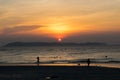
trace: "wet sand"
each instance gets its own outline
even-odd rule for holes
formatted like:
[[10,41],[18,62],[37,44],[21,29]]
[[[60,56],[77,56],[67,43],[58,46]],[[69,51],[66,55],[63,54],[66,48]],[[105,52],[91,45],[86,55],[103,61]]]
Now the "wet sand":
[[0,80],[120,80],[120,68],[115,68],[99,67],[93,66],[89,67],[85,66],[38,66],[40,67],[36,66],[0,66]]

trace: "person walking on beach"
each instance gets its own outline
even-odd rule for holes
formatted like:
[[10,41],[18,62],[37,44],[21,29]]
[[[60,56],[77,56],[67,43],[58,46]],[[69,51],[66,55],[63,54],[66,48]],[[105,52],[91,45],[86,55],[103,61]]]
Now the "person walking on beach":
[[39,66],[40,60],[39,62],[39,57],[37,57],[37,66]]
[[88,68],[90,65],[90,59],[87,59]]

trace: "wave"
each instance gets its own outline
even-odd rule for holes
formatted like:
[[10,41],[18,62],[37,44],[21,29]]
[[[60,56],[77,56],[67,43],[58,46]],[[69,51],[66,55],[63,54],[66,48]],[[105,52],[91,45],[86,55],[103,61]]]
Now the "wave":
[[[86,63],[88,59],[78,59],[74,60],[55,60],[51,61],[41,62],[39,63],[54,63],[52,64],[59,63]],[[120,61],[119,60],[115,60],[103,59],[90,59],[90,62],[93,63],[120,63]]]

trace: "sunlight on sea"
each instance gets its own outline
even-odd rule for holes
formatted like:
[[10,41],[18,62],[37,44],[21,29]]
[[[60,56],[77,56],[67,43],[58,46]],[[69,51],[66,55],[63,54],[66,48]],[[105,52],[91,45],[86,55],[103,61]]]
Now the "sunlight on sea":
[[35,58],[38,57],[40,58],[40,64],[47,64],[58,65],[71,64],[75,64],[75,65],[79,63],[82,65],[86,64],[86,61],[88,58],[92,61],[90,62],[96,65],[94,66],[99,66],[103,65],[108,66],[120,66],[120,46],[46,46],[42,47],[1,47],[0,50],[0,64],[35,64],[37,59]]

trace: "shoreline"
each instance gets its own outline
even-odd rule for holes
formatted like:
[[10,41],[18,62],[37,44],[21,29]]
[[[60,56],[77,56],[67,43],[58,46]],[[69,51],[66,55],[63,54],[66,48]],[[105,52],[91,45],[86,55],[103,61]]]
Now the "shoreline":
[[[39,66],[74,66],[85,67],[88,65],[85,63],[80,63],[82,64],[77,63],[79,64],[75,63],[56,63],[54,64],[50,63],[52,64],[48,63],[42,63],[44,64],[39,64]],[[116,64],[102,63],[91,63],[90,66],[100,67],[113,68],[120,68],[120,64]],[[0,64],[0,68],[2,66],[38,66],[38,64],[34,63],[8,63],[6,64]]]

